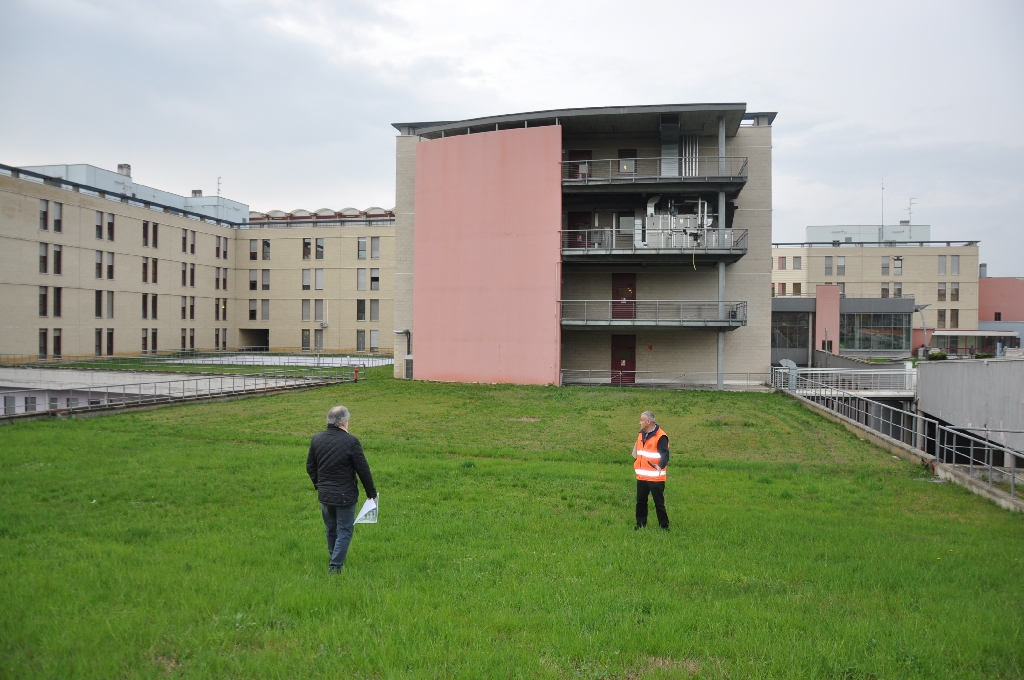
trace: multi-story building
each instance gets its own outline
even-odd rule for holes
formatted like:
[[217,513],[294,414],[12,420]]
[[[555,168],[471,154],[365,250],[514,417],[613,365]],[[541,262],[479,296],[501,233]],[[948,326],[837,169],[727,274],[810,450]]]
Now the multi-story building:
[[1004,347],[1020,348],[1020,339],[1024,332],[1024,277],[988,277],[986,264],[982,264],[979,282],[979,331],[987,332],[987,336],[982,337],[979,345],[987,350],[991,348],[998,348],[998,343],[1002,343]]
[[[807,227],[808,241],[801,243],[779,243],[772,246],[772,294],[774,298],[814,296],[818,285],[837,285],[842,298],[913,298],[915,306],[912,322],[912,335],[907,346],[885,348],[886,351],[904,352],[909,355],[913,348],[947,342],[941,338],[958,338],[960,331],[975,332],[978,328],[978,241],[931,241],[929,226],[902,224],[891,226],[845,226]],[[872,352],[871,347],[849,346],[842,340],[837,349]],[[916,240],[895,240],[902,236],[909,236]]]
[[406,362],[396,361],[395,376],[421,379],[527,383],[671,381],[684,373],[723,386],[732,374],[765,372],[770,364],[771,126],[775,113],[747,113],[745,104],[694,104],[553,110],[449,122],[397,123],[395,332],[406,347]]
[[390,287],[393,268],[393,213],[381,209],[279,213],[250,216],[248,206],[219,197],[181,196],[134,183],[126,164],[116,173],[86,165],[22,167],[0,166],[0,260],[5,274],[0,284],[0,307],[6,320],[0,339],[0,353],[57,356],[133,354],[179,349],[288,348],[331,351],[392,348]]

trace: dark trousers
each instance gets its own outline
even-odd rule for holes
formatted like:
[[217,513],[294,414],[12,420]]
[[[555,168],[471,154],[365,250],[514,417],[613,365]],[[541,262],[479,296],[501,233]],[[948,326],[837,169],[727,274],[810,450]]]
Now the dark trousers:
[[660,527],[669,528],[669,519],[665,507],[664,496],[665,482],[657,482],[637,480],[636,517],[636,523],[638,527],[646,527],[648,517],[648,493],[653,497],[656,512]]
[[355,504],[344,506],[337,506],[321,504],[322,515],[325,525],[328,550],[330,555],[329,568],[332,571],[340,570],[344,564],[353,533],[355,514]]

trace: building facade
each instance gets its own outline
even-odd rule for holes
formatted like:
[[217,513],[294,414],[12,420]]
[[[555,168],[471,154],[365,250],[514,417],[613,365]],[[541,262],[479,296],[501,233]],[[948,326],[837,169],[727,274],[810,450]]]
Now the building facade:
[[723,387],[731,374],[767,372],[770,362],[771,126],[775,113],[748,113],[744,104],[707,104],[556,110],[452,122],[397,124],[395,335],[406,344],[406,361],[395,361],[395,376],[434,380],[565,384],[657,382],[686,374]]
[[45,356],[131,355],[168,350],[222,350],[246,347],[318,351],[388,350],[392,347],[390,286],[393,274],[394,220],[391,211],[319,211],[315,217],[304,211],[267,218],[255,213],[250,221],[248,206],[219,197],[181,196],[133,183],[127,165],[118,174],[91,166],[0,167],[0,257],[5,275],[0,285],[0,303],[6,322],[0,338],[0,353]]

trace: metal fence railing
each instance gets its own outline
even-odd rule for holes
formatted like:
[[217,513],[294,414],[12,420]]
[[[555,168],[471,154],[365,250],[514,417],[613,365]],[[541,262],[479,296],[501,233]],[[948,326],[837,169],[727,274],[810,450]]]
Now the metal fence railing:
[[568,229],[562,231],[562,247],[566,254],[585,254],[592,251],[623,250],[640,253],[657,253],[664,250],[678,251],[684,254],[720,251],[737,251],[743,253],[747,251],[747,229],[720,229],[656,227],[629,227],[625,229],[605,228]]
[[270,352],[222,351],[186,351],[154,352],[132,356],[93,356],[0,354],[0,368],[27,368],[117,371],[136,371],[251,374],[279,374],[291,375],[298,370],[327,370],[348,366],[372,367],[393,364],[393,358],[390,354],[350,353]]
[[670,156],[626,159],[571,160],[562,162],[562,181],[566,184],[604,184],[644,182],[684,181],[690,179],[701,181],[707,178],[719,178],[746,179],[748,172],[748,157],[690,156],[674,157]]
[[631,322],[640,325],[687,326],[708,327],[745,325],[747,320],[747,303],[742,301],[672,300],[564,300],[560,302],[562,322],[581,325],[627,325]]
[[993,441],[987,434],[983,436],[948,425],[926,416],[897,408],[801,375],[792,369],[774,368],[772,374],[772,385],[776,388],[808,400],[827,410],[850,419],[875,432],[884,439],[916,449],[922,457],[965,472],[969,477],[986,479],[990,488],[996,485],[1006,486],[1011,497],[1015,497],[1017,470],[1020,466],[1024,453]]
[[[633,371],[623,370],[619,371],[590,369],[561,369],[561,386],[581,385],[639,387],[673,389],[708,389],[717,387],[718,374],[714,372]],[[772,381],[772,373],[749,372],[751,373],[723,373],[723,386],[727,388],[749,388],[770,386]]]
[[202,376],[186,377],[175,379],[103,385],[27,388],[0,390],[3,407],[0,419],[39,414],[56,415],[106,409],[153,405],[229,396],[246,395],[359,380],[359,367],[345,367],[329,372],[311,372],[295,371],[288,373]]
[[916,392],[917,380],[917,370],[913,368],[909,369],[838,369],[798,368],[794,374],[791,370],[788,376],[791,383],[797,378],[820,385],[851,391],[892,392]]

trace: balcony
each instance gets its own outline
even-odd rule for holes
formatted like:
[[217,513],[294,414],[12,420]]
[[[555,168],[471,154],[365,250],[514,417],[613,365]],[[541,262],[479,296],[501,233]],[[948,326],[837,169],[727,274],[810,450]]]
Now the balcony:
[[747,180],[748,170],[748,157],[693,156],[689,157],[660,157],[624,159],[574,160],[562,162],[562,186],[567,190],[590,190],[635,191],[637,184],[652,185],[668,189],[661,185],[697,185],[685,188],[717,191],[721,190],[737,192]]
[[614,228],[571,229],[562,231],[562,261],[602,264],[609,263],[629,263],[659,261],[676,263],[689,262],[708,264],[720,261],[733,264],[747,253],[747,229],[714,229],[698,228],[696,215],[681,216],[652,216],[631,226],[627,225]]
[[560,302],[561,308],[561,323],[563,328],[595,329],[610,328],[679,328],[721,330],[732,330],[747,324],[747,303],[743,301],[666,300],[564,300]]

